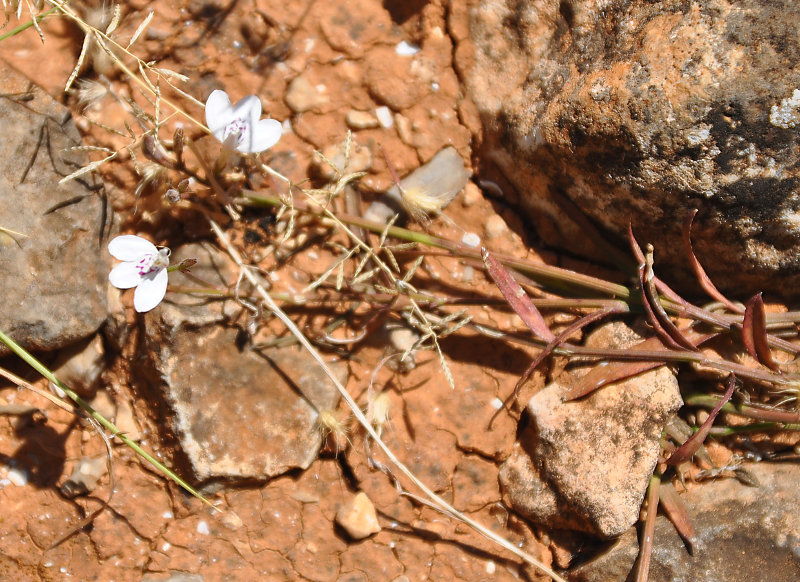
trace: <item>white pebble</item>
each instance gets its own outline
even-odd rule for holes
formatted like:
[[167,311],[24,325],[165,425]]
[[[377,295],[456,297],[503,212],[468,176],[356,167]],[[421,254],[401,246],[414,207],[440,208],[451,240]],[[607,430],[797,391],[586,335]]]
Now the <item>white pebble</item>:
[[494,397],[490,402],[490,406],[496,410],[502,409],[503,405],[503,401],[497,397]]
[[197,526],[196,531],[200,534],[205,535],[209,535],[210,531],[208,524],[204,521],[200,521]]
[[400,56],[412,56],[416,54],[420,51],[419,47],[406,42],[407,41],[403,40],[396,45],[396,54]]
[[470,232],[466,232],[463,236],[461,240],[462,244],[474,248],[478,247],[482,243],[480,238],[477,234]]
[[7,477],[14,485],[18,486],[22,486],[26,485],[28,481],[28,477],[27,472],[23,469],[16,468],[12,468],[7,472]]
[[379,123],[384,129],[388,129],[394,126],[394,120],[393,115],[391,111],[387,106],[381,106],[376,108],[375,113]]
[[490,560],[486,563],[485,572],[490,575],[495,574],[496,570],[496,564],[491,560]]

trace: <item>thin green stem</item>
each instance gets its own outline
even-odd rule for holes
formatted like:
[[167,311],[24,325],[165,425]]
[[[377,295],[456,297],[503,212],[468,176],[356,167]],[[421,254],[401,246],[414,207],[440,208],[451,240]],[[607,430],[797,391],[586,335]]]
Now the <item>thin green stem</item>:
[[74,402],[90,416],[104,427],[111,432],[111,436],[119,438],[123,443],[188,492],[215,510],[219,510],[197,491],[177,475],[148,453],[127,436],[120,432],[118,428],[99,413],[76,393],[65,385],[45,366],[26,350],[6,334],[0,330],[0,340],[16,354],[44,377],[58,387]]
[[35,18],[28,22],[19,26],[0,36],[0,42],[5,40],[20,33],[29,28],[34,26],[34,21],[37,23],[58,10],[54,7],[43,13],[36,16]]
[[[527,275],[533,279],[569,294],[574,294],[576,287],[622,300],[628,300],[632,294],[627,287],[600,279],[558,267],[536,264],[505,255],[495,254],[496,258],[505,265]],[[386,231],[388,236],[437,248],[448,250],[461,257],[482,261],[480,250],[442,238],[392,225],[387,229],[386,225],[348,214],[336,213],[337,217],[341,222],[362,228],[376,234],[381,234]],[[245,198],[236,202],[253,205],[278,207],[286,205],[280,198],[243,191]],[[294,209],[322,215],[322,211],[316,213],[300,201],[295,201]]]

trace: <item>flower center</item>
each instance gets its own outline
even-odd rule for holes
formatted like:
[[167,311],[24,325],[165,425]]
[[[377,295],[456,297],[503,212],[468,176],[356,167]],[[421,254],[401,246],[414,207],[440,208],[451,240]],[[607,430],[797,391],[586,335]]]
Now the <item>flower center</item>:
[[223,141],[226,141],[231,135],[235,135],[236,144],[241,144],[244,140],[248,130],[248,124],[243,118],[236,118],[227,125],[224,131],[223,137]]
[[168,267],[170,250],[166,248],[162,248],[156,253],[143,256],[136,264],[136,268],[139,275],[143,277],[167,267]]

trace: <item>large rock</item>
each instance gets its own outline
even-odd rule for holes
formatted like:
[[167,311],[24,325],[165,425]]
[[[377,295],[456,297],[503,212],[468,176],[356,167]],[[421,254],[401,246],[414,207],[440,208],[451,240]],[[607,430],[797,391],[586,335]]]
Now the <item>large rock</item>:
[[[0,231],[0,271],[2,278],[3,299],[0,303],[0,328],[29,350],[52,350],[75,342],[92,334],[105,320],[107,313],[106,289],[110,258],[106,250],[107,236],[111,224],[110,210],[99,190],[88,188],[89,177],[58,184],[60,179],[89,163],[85,153],[64,151],[81,144],[80,137],[67,109],[57,103],[22,76],[0,64],[0,123],[3,133],[0,142],[0,226],[8,231]],[[0,355],[9,353],[5,345],[0,345]]]
[[[155,395],[168,429],[163,436],[174,435],[191,472],[201,481],[213,480],[222,481],[265,480],[295,468],[306,469],[316,457],[322,443],[322,435],[316,423],[320,411],[335,410],[340,394],[309,355],[297,346],[252,351],[245,346],[236,327],[229,322],[241,314],[242,306],[233,300],[183,293],[168,293],[163,304],[146,317],[148,353],[152,354],[155,370],[142,368],[143,377],[156,385]],[[236,267],[225,254],[209,244],[189,244],[176,249],[172,258],[173,265],[189,257],[199,261],[191,270],[192,275],[219,288],[233,287],[237,279]],[[331,364],[341,382],[346,383],[347,367],[342,362]],[[180,273],[172,273],[171,285],[186,285]]]
[[655,243],[657,266],[680,282],[689,283],[687,263],[680,241],[681,228],[689,209],[699,208],[695,226],[696,252],[718,284],[741,295],[761,287],[797,296],[800,289],[800,143],[800,38],[797,34],[800,5],[789,0],[775,2],[710,0],[654,2],[613,0],[539,1],[483,0],[469,14],[473,48],[465,40],[457,52],[457,64],[482,115],[485,128],[484,159],[495,163],[518,194],[544,240],[584,254],[603,257],[572,218],[580,212],[598,225],[607,239],[625,248],[624,235],[629,219],[642,242]]
[[[747,487],[732,478],[701,484],[682,496],[696,532],[694,555],[690,555],[684,543],[666,517],[657,517],[649,578],[650,582],[738,582],[743,580],[781,582],[792,582],[800,579],[800,520],[796,508],[800,502],[800,493],[796,485],[800,476],[800,468],[793,464],[781,465],[757,464],[746,467],[759,482],[759,487]],[[628,580],[639,550],[636,531],[631,529],[605,554],[572,572],[569,579],[575,582],[610,582]]]
[[[574,369],[566,372],[534,396],[526,406],[532,422],[522,433],[511,455],[501,468],[500,479],[507,501],[517,512],[534,522],[553,528],[583,531],[604,538],[620,535],[637,521],[641,504],[658,457],[660,436],[666,421],[683,405],[676,378],[665,366],[610,385],[579,401],[563,402],[562,397],[569,385],[583,375],[586,370]],[[598,328],[587,340],[587,346],[626,347],[635,342],[637,337],[632,330],[619,322]]]

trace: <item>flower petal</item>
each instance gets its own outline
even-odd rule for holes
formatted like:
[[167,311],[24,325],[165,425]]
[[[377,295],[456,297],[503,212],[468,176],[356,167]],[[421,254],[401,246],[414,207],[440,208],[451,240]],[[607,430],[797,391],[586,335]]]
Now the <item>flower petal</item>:
[[139,285],[143,277],[139,274],[139,270],[135,262],[125,262],[116,266],[109,274],[109,280],[112,285],[120,289],[128,289]]
[[214,90],[209,96],[206,102],[205,111],[206,124],[214,136],[221,141],[223,140],[225,128],[235,116],[228,96],[223,90]]
[[143,278],[137,287],[134,296],[134,307],[137,312],[146,312],[152,310],[161,302],[165,295],[168,282],[168,273],[166,269],[162,269]]
[[244,120],[251,127],[255,126],[261,116],[262,107],[259,98],[255,95],[249,95],[238,101],[233,107],[233,117]]
[[272,119],[262,119],[258,123],[248,134],[243,142],[239,144],[237,149],[244,153],[258,153],[270,148],[278,142],[282,135],[282,125],[279,121]]
[[125,261],[137,261],[146,255],[156,253],[157,250],[154,244],[144,238],[133,235],[122,235],[115,238],[109,242],[108,249],[111,255],[120,260]]

